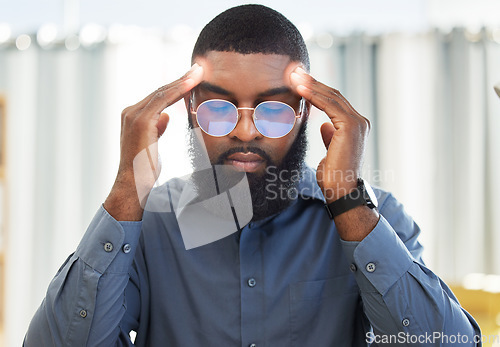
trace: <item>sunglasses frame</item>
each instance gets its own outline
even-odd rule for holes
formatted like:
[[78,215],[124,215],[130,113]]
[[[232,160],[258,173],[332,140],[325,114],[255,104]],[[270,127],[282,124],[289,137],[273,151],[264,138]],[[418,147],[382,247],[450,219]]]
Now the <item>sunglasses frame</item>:
[[[226,136],[232,132],[236,127],[241,118],[241,114],[240,110],[251,110],[253,123],[258,132],[263,136],[267,138],[275,139],[283,137],[287,135],[294,128],[297,118],[301,118],[305,109],[305,99],[302,97],[300,101],[298,115],[293,107],[284,102],[271,100],[267,101],[263,101],[254,107],[238,107],[231,102],[227,100],[221,99],[211,99],[203,101],[196,109],[196,112],[193,108],[193,94],[192,91],[189,100],[190,112],[196,116],[196,121],[201,130],[210,136],[217,137],[221,137]],[[294,118],[294,122],[290,130],[286,133],[280,136],[272,137],[262,134],[257,127],[255,121],[255,111],[257,107],[262,104],[268,102],[273,102],[286,105],[288,107],[292,110],[295,116]],[[227,133],[223,135],[213,135],[205,131],[200,125],[198,119],[198,109],[205,103],[211,101],[222,101],[230,104],[236,109],[237,113],[237,120],[232,129]]]

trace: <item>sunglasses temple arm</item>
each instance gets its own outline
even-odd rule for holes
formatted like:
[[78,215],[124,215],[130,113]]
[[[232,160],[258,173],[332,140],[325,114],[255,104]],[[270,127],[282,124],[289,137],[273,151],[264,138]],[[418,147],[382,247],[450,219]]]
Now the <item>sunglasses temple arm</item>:
[[192,113],[192,114],[196,115],[198,113],[194,110],[193,105],[193,93],[191,90],[190,94],[189,103],[189,108],[188,112]]
[[299,111],[297,116],[295,117],[298,118],[302,117],[302,116],[305,111],[306,102],[304,98],[302,97],[300,101],[299,107]]

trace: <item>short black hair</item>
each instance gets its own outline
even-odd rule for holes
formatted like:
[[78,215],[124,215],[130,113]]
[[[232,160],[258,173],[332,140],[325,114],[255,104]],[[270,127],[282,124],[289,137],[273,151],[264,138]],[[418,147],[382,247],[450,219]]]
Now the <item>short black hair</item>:
[[231,8],[218,15],[205,26],[201,32],[193,49],[192,60],[196,57],[203,56],[210,51],[234,52],[244,54],[258,53],[287,55],[294,61],[301,62],[308,71],[310,67],[309,57],[306,45],[302,36],[296,26],[280,13],[268,7],[261,5],[249,4]]

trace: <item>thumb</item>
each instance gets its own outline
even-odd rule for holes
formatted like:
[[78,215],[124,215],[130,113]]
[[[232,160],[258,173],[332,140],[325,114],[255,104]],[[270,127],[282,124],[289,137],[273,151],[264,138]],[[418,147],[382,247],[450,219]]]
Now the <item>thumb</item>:
[[166,113],[161,113],[161,114],[156,125],[156,126],[158,130],[158,138],[162,136],[165,131],[169,121],[169,115]]
[[327,122],[323,124],[322,125],[320,129],[320,130],[324,144],[327,150],[328,150],[330,143],[335,131],[333,124],[331,122]]

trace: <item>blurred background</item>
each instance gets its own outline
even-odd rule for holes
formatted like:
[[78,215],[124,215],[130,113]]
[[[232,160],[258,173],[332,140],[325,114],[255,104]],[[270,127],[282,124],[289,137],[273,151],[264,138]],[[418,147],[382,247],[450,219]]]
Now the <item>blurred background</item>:
[[[373,126],[365,165],[365,178],[373,184],[392,191],[421,227],[427,265],[453,287],[462,304],[477,318],[485,334],[500,334],[500,215],[496,200],[500,195],[500,99],[492,88],[500,79],[500,1],[488,0],[339,0],[298,2],[270,0],[258,2],[280,11],[299,27],[310,49],[312,73],[316,78],[340,90],[357,110],[372,121]],[[49,282],[66,257],[75,249],[93,215],[105,198],[114,180],[119,158],[120,113],[122,109],[137,102],[157,88],[172,81],[189,69],[191,49],[201,28],[219,12],[244,2],[230,1],[86,0],[0,0],[0,346],[20,346],[31,317],[43,298]],[[168,109],[172,121],[160,142],[163,167],[161,181],[190,172],[186,146],[186,110],[181,102]],[[328,118],[316,109],[310,117],[308,163],[314,168],[325,153],[318,128]],[[486,341],[485,346],[500,346],[498,341]]]

